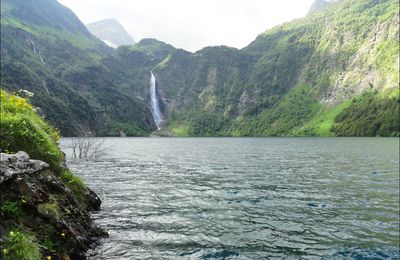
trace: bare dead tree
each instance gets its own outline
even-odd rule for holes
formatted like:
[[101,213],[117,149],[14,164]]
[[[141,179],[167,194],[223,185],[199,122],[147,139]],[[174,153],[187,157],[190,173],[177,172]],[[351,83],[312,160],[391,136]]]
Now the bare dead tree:
[[104,145],[104,139],[96,138],[94,132],[90,130],[81,128],[80,132],[78,137],[73,137],[69,146],[67,147],[72,149],[72,157],[75,158],[84,159],[88,160],[95,159],[105,156],[107,153],[107,149]]

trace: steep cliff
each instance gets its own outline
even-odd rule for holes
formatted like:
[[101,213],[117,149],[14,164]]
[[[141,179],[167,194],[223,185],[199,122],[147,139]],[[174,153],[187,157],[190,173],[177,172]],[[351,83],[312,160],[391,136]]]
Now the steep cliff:
[[41,108],[47,119],[59,128],[64,136],[78,135],[83,130],[89,129],[99,135],[118,135],[121,131],[128,135],[146,135],[155,128],[150,112],[147,108],[143,98],[134,94],[124,87],[129,83],[119,81],[119,75],[103,64],[102,60],[112,54],[113,50],[92,35],[75,15],[72,11],[53,0],[1,0],[1,85],[9,91],[17,91],[21,89],[28,89],[36,94],[32,99],[32,103]]
[[[345,106],[354,106],[355,102],[346,102],[366,92],[371,92],[370,102],[393,102],[394,106],[379,106],[387,114],[396,114],[398,110],[398,99],[396,95],[399,84],[399,22],[398,5],[397,1],[349,0],[334,1],[319,11],[313,12],[304,18],[295,20],[276,27],[260,35],[248,46],[240,50],[224,47],[208,47],[193,54],[180,51],[175,52],[153,70],[158,81],[161,95],[167,105],[166,117],[170,118],[170,127],[165,130],[165,134],[177,133],[187,135],[333,135],[344,134],[336,131],[335,124],[348,124],[335,118],[340,113],[349,113],[353,109],[344,109]],[[363,119],[353,117],[354,122],[353,126],[360,129],[344,135],[390,135],[398,135],[398,127],[388,127],[393,122],[375,118],[368,121],[380,120],[383,129],[374,131],[362,130],[367,125],[359,121]],[[316,119],[324,120],[317,125]],[[390,119],[398,122],[395,116]]]

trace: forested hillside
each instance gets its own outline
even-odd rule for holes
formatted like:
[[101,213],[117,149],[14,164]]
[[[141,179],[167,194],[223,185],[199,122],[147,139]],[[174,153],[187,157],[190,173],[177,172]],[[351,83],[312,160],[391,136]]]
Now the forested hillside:
[[154,73],[157,83],[157,89],[165,123],[159,135],[198,136],[284,136],[288,135],[345,136],[386,136],[399,135],[399,23],[398,2],[394,0],[383,1],[369,0],[341,0],[332,2],[316,1],[307,16],[275,27],[261,34],[246,47],[241,50],[224,46],[207,47],[194,53],[190,53],[154,39],[145,39],[131,46],[122,46],[115,50],[107,47],[104,43],[92,36],[74,14],[54,0],[1,0],[1,84],[10,90],[28,89],[36,94],[32,101],[53,124],[61,129],[63,135],[76,135],[83,129],[91,128],[99,135],[148,135],[156,129],[148,107],[150,70]]
[[[193,54],[177,52],[170,56],[155,70],[161,92],[168,105],[166,113],[170,120],[170,126],[164,134],[193,135],[354,135],[360,136],[398,135],[399,116],[398,77],[399,65],[399,18],[397,1],[344,0],[335,2],[319,10],[315,10],[306,17],[276,27],[260,35],[249,46],[240,50],[224,47],[209,47]],[[378,108],[383,117],[369,110]],[[366,91],[368,98],[358,97]],[[373,127],[367,123],[372,121],[377,125]]]
[[41,108],[41,112],[56,126],[61,129],[62,135],[77,135],[84,131],[94,131],[98,135],[146,135],[154,129],[154,123],[142,97],[133,94],[121,85],[116,74],[103,64],[103,59],[113,54],[113,50],[89,33],[87,29],[71,11],[54,0],[1,0],[1,85],[11,91],[17,91],[22,88],[31,91],[36,95],[31,99],[33,104]]

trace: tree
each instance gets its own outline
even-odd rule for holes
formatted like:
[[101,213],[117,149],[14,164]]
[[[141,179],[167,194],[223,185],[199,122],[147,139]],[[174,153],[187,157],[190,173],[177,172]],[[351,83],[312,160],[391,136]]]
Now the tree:
[[105,156],[107,153],[107,149],[104,145],[104,140],[96,138],[94,132],[90,130],[85,130],[81,128],[79,136],[72,138],[70,145],[67,147],[72,149],[72,157],[75,158],[84,159],[89,160],[99,158]]

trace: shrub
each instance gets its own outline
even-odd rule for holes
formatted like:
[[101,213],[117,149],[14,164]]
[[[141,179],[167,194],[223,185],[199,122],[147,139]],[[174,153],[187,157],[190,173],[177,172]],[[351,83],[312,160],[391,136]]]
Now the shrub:
[[16,218],[18,219],[21,215],[21,210],[18,202],[15,202],[7,201],[3,203],[2,204],[0,210],[2,213],[9,217]]
[[28,103],[26,99],[1,91],[0,96],[1,100],[0,111],[1,120],[0,121],[0,150],[10,153],[15,153],[22,150],[28,153],[31,158],[41,160],[47,162],[54,171],[60,172],[62,168],[63,154],[57,145],[56,141],[60,138],[58,130],[55,129],[49,125],[38,115],[33,107]]
[[40,214],[47,216],[49,216],[55,219],[59,219],[61,215],[60,210],[57,203],[56,199],[54,196],[50,196],[50,202],[46,203],[42,203],[38,205],[37,209]]
[[371,92],[367,92],[360,96],[353,99],[351,105],[338,114],[335,119],[335,124],[332,129],[335,134],[339,136],[399,136],[400,132],[399,126],[400,117],[399,113],[400,109],[400,98],[398,95],[398,89],[394,89],[389,95],[381,95]]
[[17,259],[26,260],[36,260],[41,259],[41,253],[40,255],[39,245],[36,241],[34,236],[17,231],[11,231],[8,235],[3,252],[4,260],[13,260]]
[[[29,104],[27,100],[14,94],[9,94],[1,89],[0,94],[0,147],[1,152],[15,153],[19,151],[24,151],[28,153],[31,158],[41,160],[48,163],[53,171],[58,174],[69,188],[76,193],[82,203],[85,199],[85,186],[79,177],[74,176],[71,172],[67,171],[64,166],[64,155],[57,145],[57,140],[60,138],[59,131],[46,123],[43,118],[38,115],[33,107]],[[47,205],[47,210],[49,205]]]
[[86,189],[85,185],[82,180],[82,179],[67,170],[65,170],[61,175],[62,180],[64,184],[68,186],[78,199],[81,204],[86,205]]

